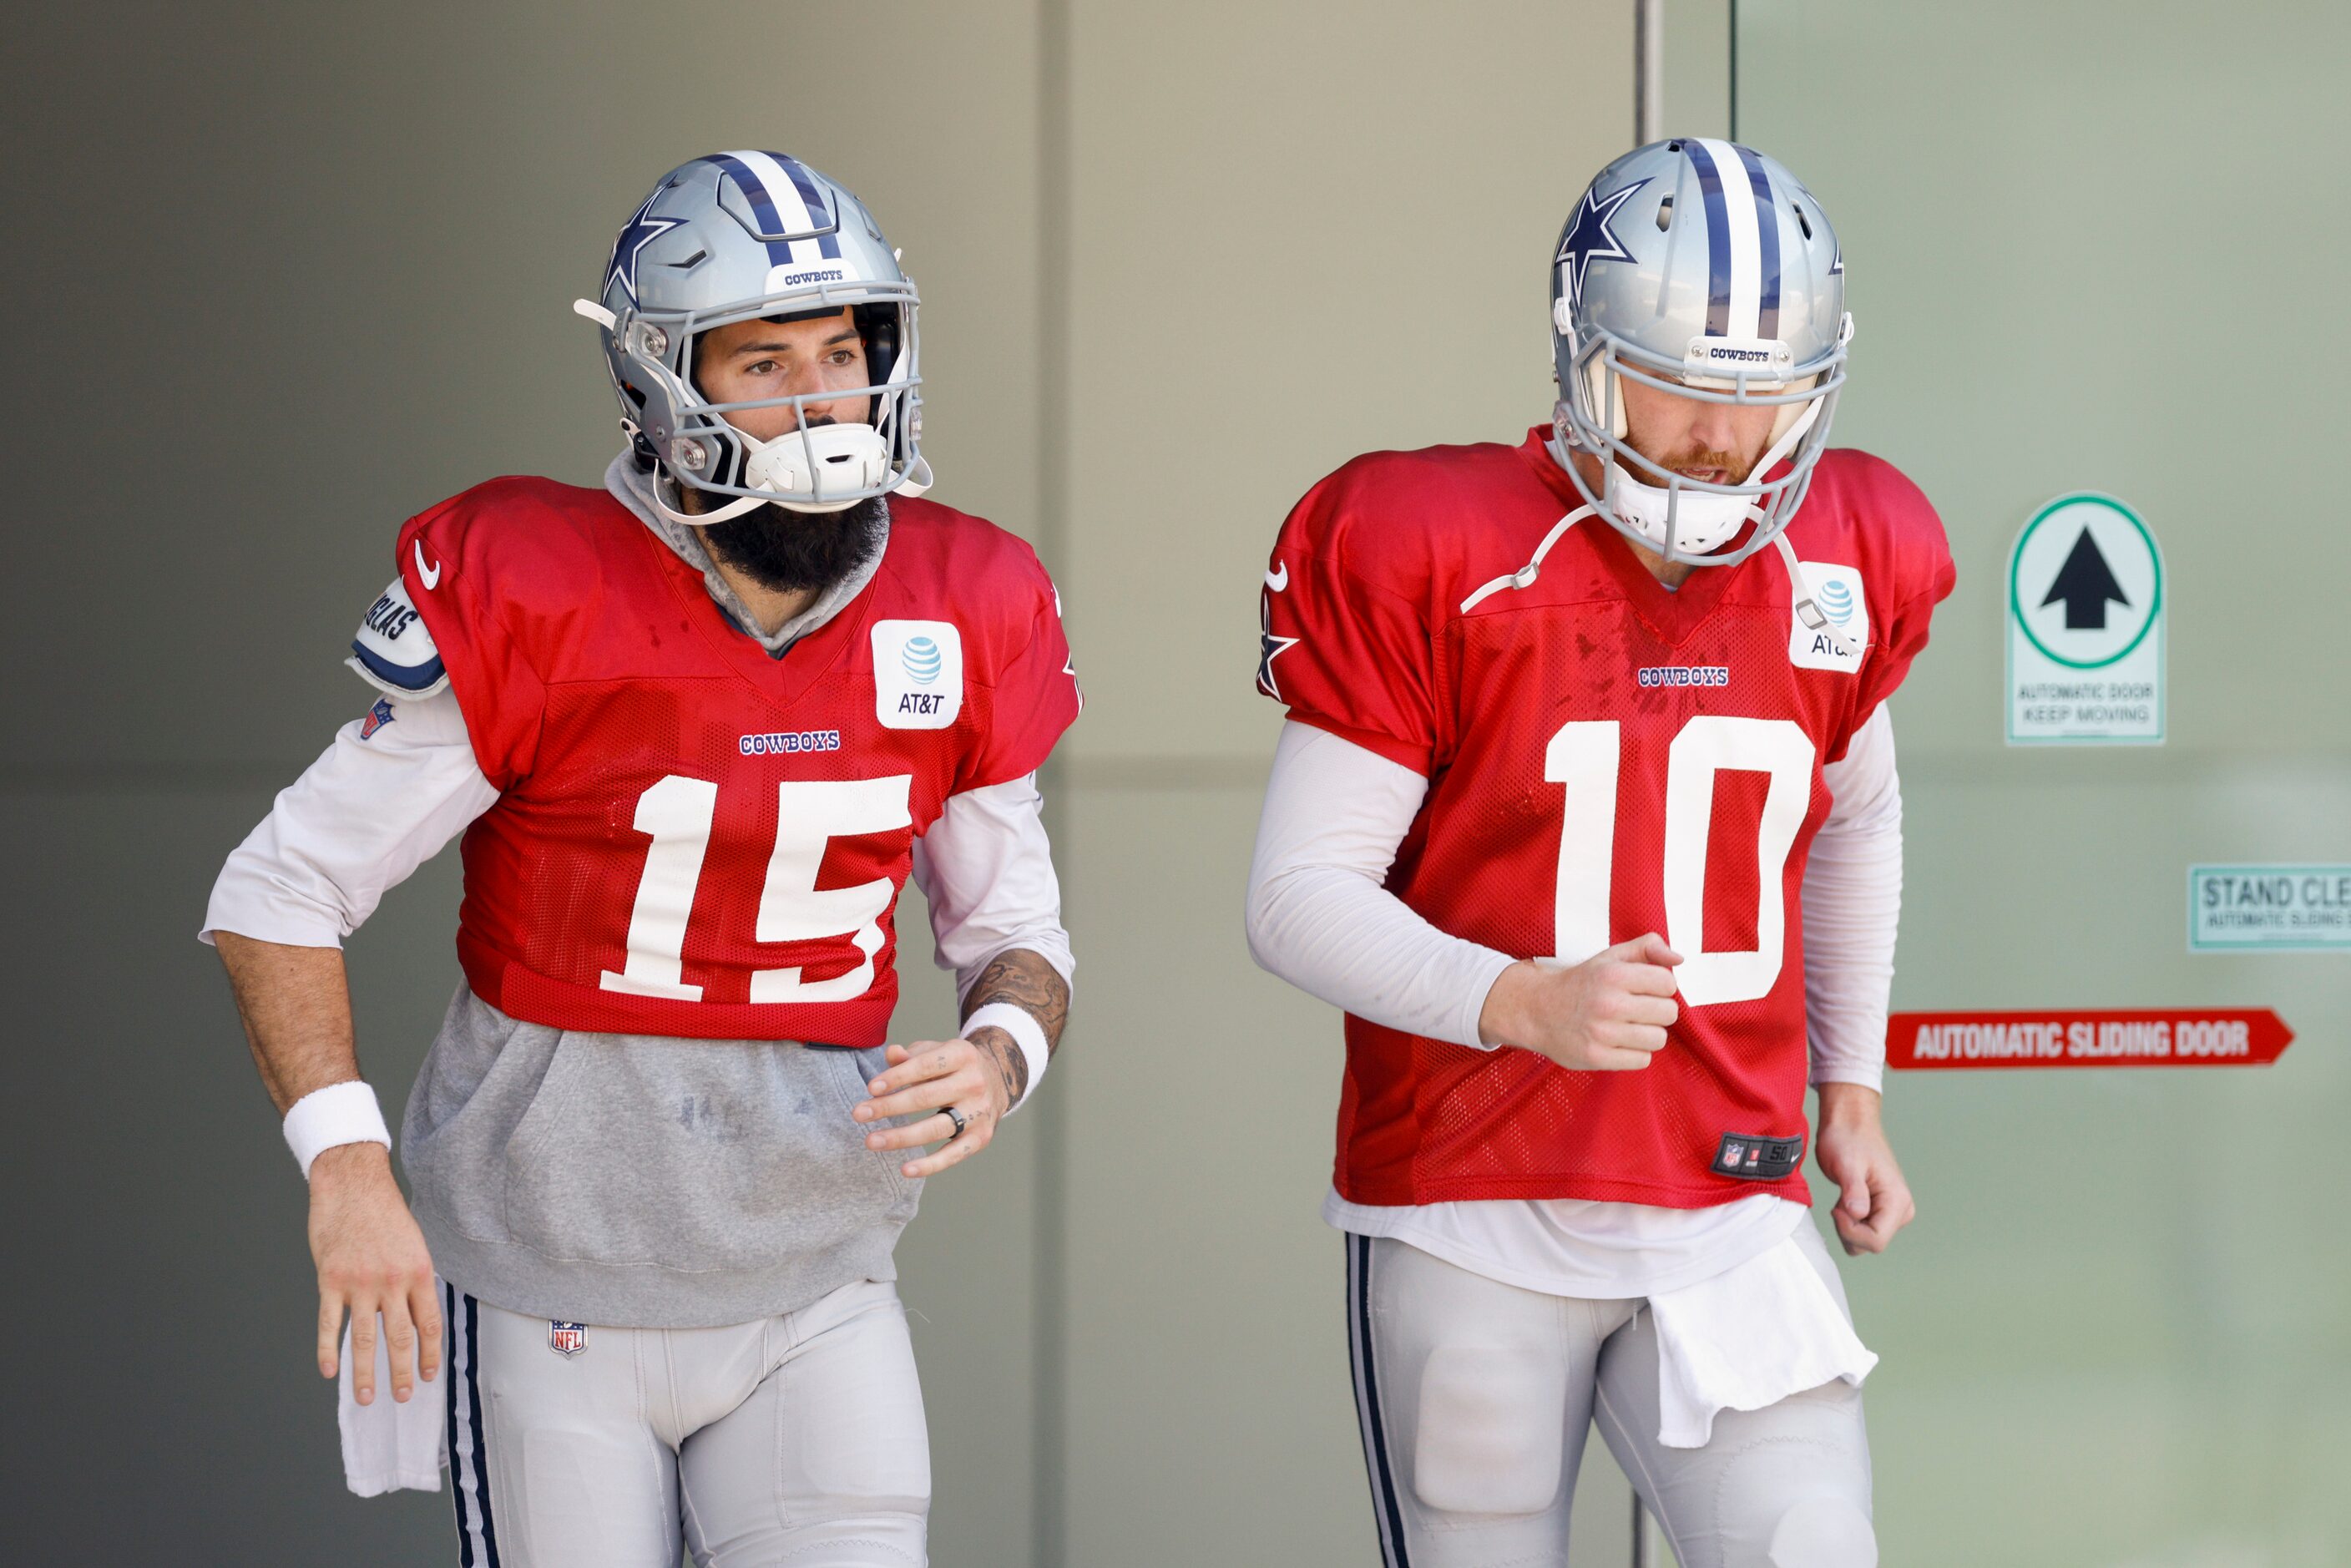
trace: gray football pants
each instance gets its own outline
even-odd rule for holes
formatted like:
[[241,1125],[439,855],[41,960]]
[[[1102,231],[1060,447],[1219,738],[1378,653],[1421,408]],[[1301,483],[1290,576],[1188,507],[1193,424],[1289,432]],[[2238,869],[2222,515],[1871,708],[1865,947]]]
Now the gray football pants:
[[[1594,1426],[1666,1533],[1683,1568],[1876,1568],[1869,1461],[1860,1392],[1839,1380],[1752,1412],[1720,1411],[1705,1448],[1677,1449],[1659,1444],[1658,1351],[1653,1319],[1640,1300],[1590,1300],[1547,1295],[1485,1278],[1397,1240],[1348,1236],[1348,1308],[1357,1401],[1379,1534],[1389,1568],[1565,1568],[1573,1488],[1589,1428]],[[1845,1296],[1817,1230],[1807,1221],[1797,1234],[1842,1308]]]
[[575,1344],[567,1326],[514,1313],[453,1291],[447,1297],[451,1468],[463,1568],[678,1568],[682,1544],[698,1568],[921,1568],[931,1485],[924,1409],[903,1309],[890,1283],[858,1281],[795,1312],[735,1326],[672,1330],[586,1326]]

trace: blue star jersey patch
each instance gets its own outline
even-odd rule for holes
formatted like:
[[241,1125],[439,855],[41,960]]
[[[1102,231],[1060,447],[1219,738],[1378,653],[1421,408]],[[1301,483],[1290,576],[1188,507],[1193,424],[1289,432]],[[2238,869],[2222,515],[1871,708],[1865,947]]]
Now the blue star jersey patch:
[[[1271,593],[1261,594],[1261,618],[1260,655],[1258,671],[1259,689],[1276,700],[1285,700],[1279,686],[1274,663],[1279,655],[1297,644],[1301,639],[1276,635],[1271,629],[1270,613]],[[1269,586],[1287,587],[1289,567],[1284,563],[1278,585],[1272,574],[1268,574]]]

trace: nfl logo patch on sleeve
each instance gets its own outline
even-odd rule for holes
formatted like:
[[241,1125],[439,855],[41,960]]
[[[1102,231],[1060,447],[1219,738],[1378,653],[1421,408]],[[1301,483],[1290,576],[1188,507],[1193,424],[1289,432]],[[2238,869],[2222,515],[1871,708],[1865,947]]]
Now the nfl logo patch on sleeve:
[[[1861,573],[1856,568],[1838,564],[1802,561],[1798,568],[1827,624],[1823,630],[1808,626],[1791,610],[1790,659],[1796,667],[1857,673],[1869,638],[1869,614]],[[1850,652],[1839,650],[1839,639]]]
[[871,635],[878,721],[885,727],[906,729],[945,729],[959,716],[964,693],[964,671],[959,629],[948,622],[919,620],[882,620],[873,625]]

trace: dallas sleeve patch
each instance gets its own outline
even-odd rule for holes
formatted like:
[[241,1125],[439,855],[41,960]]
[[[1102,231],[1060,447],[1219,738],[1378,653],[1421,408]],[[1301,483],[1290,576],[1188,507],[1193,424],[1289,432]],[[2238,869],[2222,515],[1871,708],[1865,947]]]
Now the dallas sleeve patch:
[[403,580],[396,578],[369,611],[351,645],[351,656],[343,662],[371,684],[392,697],[413,699],[431,696],[448,685],[448,676],[434,640],[411,599]]

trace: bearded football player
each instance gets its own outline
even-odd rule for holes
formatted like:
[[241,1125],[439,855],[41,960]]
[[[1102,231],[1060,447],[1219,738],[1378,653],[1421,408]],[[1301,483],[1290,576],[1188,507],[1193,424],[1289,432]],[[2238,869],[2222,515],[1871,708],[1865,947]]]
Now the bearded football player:
[[1775,161],[1721,140],[1646,145],[1602,170],[1564,225],[1551,274],[1557,407],[1523,442],[1364,455],[1314,486],[1284,523],[1264,585],[1259,689],[1287,706],[1250,879],[1249,933],[1261,964],[1348,1013],[1331,1223],[1346,1233],[1350,1347],[1380,1541],[1395,1568],[1566,1563],[1574,1477],[1594,1424],[1687,1568],[1861,1568],[1877,1562],[1860,1385],[1876,1359],[1855,1335],[1837,1272],[1807,1211],[1806,1151],[1840,1191],[1834,1223],[1847,1253],[1880,1251],[1914,1212],[1878,1111],[1900,872],[1900,804],[1886,700],[1904,678],[1954,577],[1941,526],[1920,491],[1882,460],[1826,445],[1851,335],[1838,242],[1817,200]]
[[[399,574],[366,616],[349,661],[376,696],[228,861],[206,915],[265,1080],[309,1183],[320,1372],[345,1379],[345,1464],[356,1490],[432,1484],[444,1426],[463,1564],[657,1567],[795,1563],[905,1566],[925,1562],[930,1472],[923,1406],[891,1256],[926,1178],[976,1154],[1040,1082],[1066,1016],[1071,963],[1034,775],[1081,706],[1052,583],[1025,543],[922,495],[915,291],[870,214],[848,190],[788,156],[746,151],[695,159],[663,178],[621,231],[592,302],[627,443],[597,488],[498,478],[411,518],[396,540]],[[400,1147],[415,1203],[402,1200],[375,1094],[360,1077],[340,946],[388,888],[462,833],[465,892],[456,940],[464,977],[408,1102]],[[897,987],[893,911],[910,874],[926,892],[940,963],[956,973],[963,1028],[955,1040],[884,1043]]]

